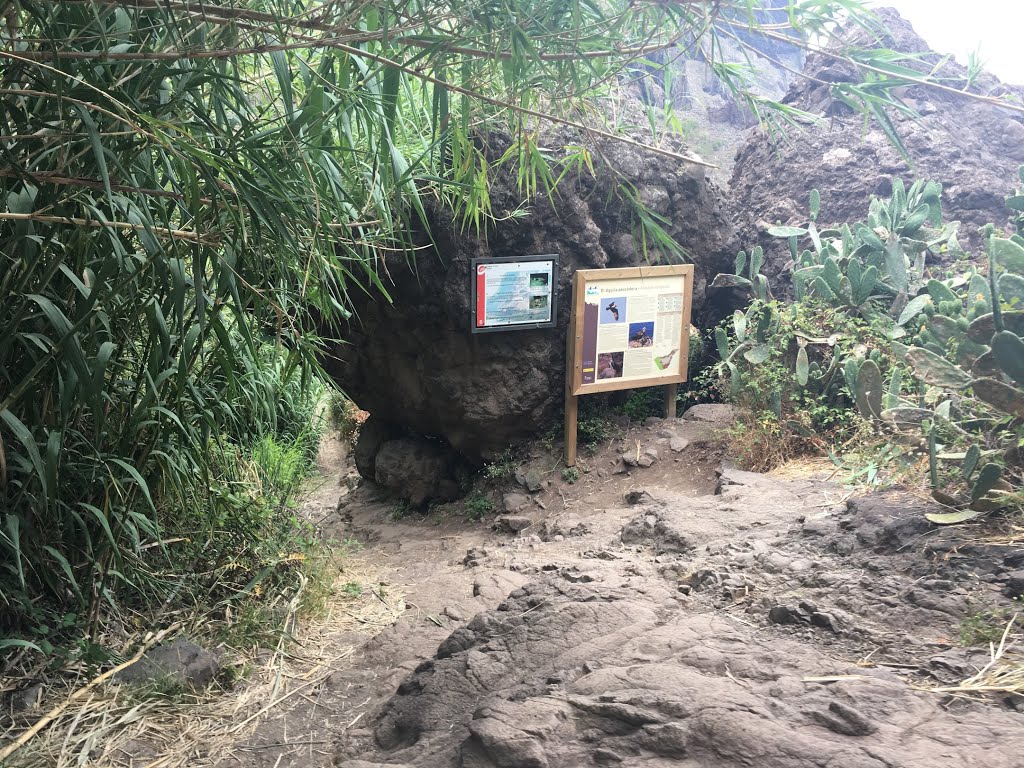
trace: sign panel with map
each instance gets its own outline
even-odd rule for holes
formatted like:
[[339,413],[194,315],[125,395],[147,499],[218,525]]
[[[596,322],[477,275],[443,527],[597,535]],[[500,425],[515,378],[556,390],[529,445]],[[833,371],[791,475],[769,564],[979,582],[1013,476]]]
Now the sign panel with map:
[[471,287],[473,314],[471,331],[476,332],[505,331],[554,327],[556,319],[556,287],[558,262],[557,255],[546,255],[491,259],[475,259],[472,263],[473,278]]
[[692,293],[693,265],[577,271],[574,284],[572,335],[575,343],[569,347],[572,354],[571,395],[686,382]]

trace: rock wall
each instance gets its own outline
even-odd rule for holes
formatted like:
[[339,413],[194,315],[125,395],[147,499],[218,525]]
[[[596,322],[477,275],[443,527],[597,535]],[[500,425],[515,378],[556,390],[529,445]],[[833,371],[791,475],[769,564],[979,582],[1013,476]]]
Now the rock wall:
[[[955,94],[921,87],[906,88],[904,98],[920,117],[892,116],[912,162],[905,161],[876,123],[867,123],[833,95],[832,85],[855,81],[853,67],[821,54],[809,56],[804,72],[809,77],[795,82],[783,102],[822,118],[818,124],[792,130],[786,138],[773,137],[758,127],[737,153],[730,188],[730,205],[744,248],[760,244],[766,249],[766,273],[774,278],[784,271],[789,258],[786,242],[767,235],[766,230],[777,222],[794,225],[807,223],[809,190],[818,188],[822,202],[819,223],[826,225],[865,218],[871,196],[889,196],[893,178],[902,178],[907,185],[921,177],[942,183],[945,218],[962,221],[960,243],[967,250],[980,248],[979,227],[989,222],[1005,226],[1008,217],[1003,201],[1017,177],[1017,168],[1024,160],[1024,116]],[[894,10],[879,10],[890,35],[875,45],[921,55],[919,68],[927,71],[941,59]],[[971,92],[994,96],[1024,94],[1024,89],[1005,85],[985,74],[970,87]],[[947,85],[958,90],[966,87],[967,70],[951,59],[938,70]]]
[[[439,205],[429,210],[434,245],[420,251],[412,266],[400,255],[388,259],[381,276],[393,299],[392,305],[369,296],[353,296],[357,315],[341,333],[344,343],[331,349],[325,363],[328,371],[360,407],[371,412],[375,419],[398,424],[412,432],[446,441],[471,463],[484,461],[511,445],[535,437],[556,423],[563,402],[566,328],[572,276],[578,269],[631,266],[646,263],[635,242],[632,209],[616,190],[618,180],[635,185],[641,199],[668,221],[667,229],[686,249],[698,268],[694,301],[699,307],[705,282],[729,262],[735,252],[729,223],[722,209],[719,190],[696,165],[677,162],[618,143],[608,143],[597,148],[614,170],[600,169],[596,179],[588,175],[563,181],[554,200],[542,196],[525,217],[501,220],[481,238],[463,229]],[[557,253],[561,259],[558,280],[558,327],[547,330],[476,334],[470,332],[470,274],[471,258]],[[499,219],[520,206],[521,196],[508,175],[498,175],[492,182],[493,211]]]

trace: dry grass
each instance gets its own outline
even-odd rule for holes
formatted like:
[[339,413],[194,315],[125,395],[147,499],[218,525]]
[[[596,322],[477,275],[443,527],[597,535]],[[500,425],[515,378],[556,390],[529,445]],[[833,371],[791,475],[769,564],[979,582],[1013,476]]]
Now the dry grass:
[[[343,588],[347,584],[380,585],[382,573],[356,557],[349,557],[337,577],[324,616],[303,626],[296,625],[301,593],[294,596],[282,624],[281,640],[274,652],[255,655],[233,652],[234,664],[252,669],[244,682],[236,683],[230,691],[214,688],[199,693],[158,682],[148,688],[104,682],[81,696],[12,758],[4,768],[143,768],[204,768],[229,757],[237,745],[257,730],[261,722],[294,697],[314,693],[333,672],[344,669],[357,648],[350,643],[338,642],[343,633],[356,632],[370,637],[393,623],[404,612],[404,600],[399,593],[367,589],[359,596]],[[43,711],[69,698],[81,685],[81,681],[47,693]],[[0,743],[16,736],[32,723],[23,723],[21,728],[10,728]]]
[[840,470],[831,460],[824,456],[800,456],[788,460],[770,470],[767,474],[782,479],[792,480],[807,479],[820,479],[825,480],[832,479]]
[[935,692],[957,695],[1010,694],[1024,697],[1024,655],[1021,651],[1020,646],[1022,635],[1017,625],[1019,613],[1009,621],[998,644],[990,643],[990,661],[973,676],[956,685],[930,688]]

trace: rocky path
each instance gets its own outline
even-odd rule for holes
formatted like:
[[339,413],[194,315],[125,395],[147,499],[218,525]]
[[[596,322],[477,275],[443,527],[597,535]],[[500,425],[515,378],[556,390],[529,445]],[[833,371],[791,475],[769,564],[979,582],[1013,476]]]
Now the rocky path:
[[326,680],[314,696],[295,697],[223,766],[415,766],[425,768],[548,768],[579,766],[659,766],[793,768],[894,768],[960,766],[1024,767],[1024,697],[950,695],[932,689],[959,683],[989,663],[988,652],[961,648],[957,631],[966,616],[1010,608],[1023,560],[1020,531],[932,530],[922,516],[922,503],[902,493],[855,498],[827,481],[754,475],[723,466],[714,422],[692,419],[639,426],[588,460],[590,469],[574,485],[563,481],[557,459],[539,452],[519,476],[539,491],[506,497],[513,510],[490,528],[451,519],[390,520],[391,503],[362,486],[329,511],[328,527],[338,538],[360,538],[388,589],[365,597],[402,593],[405,610],[398,621],[364,642],[354,659]]

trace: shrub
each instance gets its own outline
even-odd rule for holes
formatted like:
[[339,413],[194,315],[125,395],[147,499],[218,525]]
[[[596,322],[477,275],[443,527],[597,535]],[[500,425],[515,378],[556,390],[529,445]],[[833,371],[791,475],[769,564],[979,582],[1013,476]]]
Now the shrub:
[[487,463],[484,468],[484,473],[487,478],[493,480],[508,480],[513,478],[517,469],[519,468],[519,463],[515,457],[515,451],[511,448],[507,448],[492,461]]
[[[866,222],[817,231],[818,195],[812,192],[810,220],[805,227],[774,227],[769,233],[787,239],[794,266],[795,301],[790,307],[775,301],[761,272],[762,249],[737,255],[735,274],[717,276],[713,284],[747,289],[753,301],[715,331],[720,374],[728,379],[730,396],[751,414],[741,434],[767,464],[795,437],[820,448],[863,432],[865,422],[889,433],[890,444],[913,432],[926,440],[933,496],[957,511],[929,517],[936,522],[962,522],[992,509],[1021,504],[1024,431],[1024,236],[997,237],[989,226],[987,276],[972,266],[962,273],[938,273],[927,266],[927,255],[964,256],[956,240],[956,223],[943,224],[938,184],[917,182],[908,191],[897,178],[889,200],[872,200]],[[1018,188],[1008,200],[1018,231],[1024,222],[1024,190]],[[811,249],[798,250],[800,239],[810,240]],[[895,458],[897,451],[875,452]]]
[[495,511],[495,504],[485,495],[481,491],[476,491],[464,500],[464,508],[467,519],[474,521],[480,521]]

